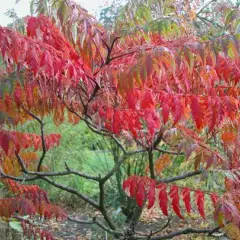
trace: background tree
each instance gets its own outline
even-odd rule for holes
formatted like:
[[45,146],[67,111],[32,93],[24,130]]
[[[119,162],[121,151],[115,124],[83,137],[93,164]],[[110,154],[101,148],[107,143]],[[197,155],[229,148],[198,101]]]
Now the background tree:
[[[225,19],[218,19],[222,25],[220,37],[201,37],[201,31],[196,26],[194,14],[198,17],[205,12],[206,6],[196,14],[197,4],[186,2],[184,9],[181,2],[132,1],[128,4],[117,17],[112,30],[108,31],[83,9],[73,1],[48,1],[41,6],[41,1],[33,1],[30,8],[40,16],[27,18],[26,36],[10,28],[0,28],[0,48],[2,56],[1,81],[1,99],[0,103],[2,128],[0,132],[1,160],[1,180],[15,196],[0,201],[1,206],[1,215],[8,218],[13,217],[21,221],[25,232],[51,239],[50,234],[37,228],[20,216],[38,214],[47,218],[65,219],[67,215],[62,209],[50,203],[45,191],[34,185],[22,185],[23,182],[42,180],[57,188],[70,193],[86,202],[101,213],[101,218],[94,217],[88,221],[82,221],[68,217],[70,221],[95,224],[117,238],[128,239],[167,239],[184,234],[198,233],[213,234],[230,221],[235,227],[239,225],[239,214],[238,196],[239,172],[238,148],[239,102],[238,95],[239,65],[238,4],[222,13]],[[66,114],[70,124],[76,124],[81,120],[95,133],[103,136],[113,143],[114,165],[107,173],[95,176],[77,170],[69,166],[66,158],[65,170],[59,171],[52,171],[44,165],[48,150],[60,144],[60,134],[45,135],[43,117],[51,114],[56,125],[62,124]],[[185,228],[169,233],[160,233],[169,226],[170,218],[166,219],[166,224],[146,232],[135,230],[144,208],[149,208],[159,207],[165,216],[169,216],[172,211],[180,218],[187,219],[186,213],[198,212],[202,218],[206,218],[205,208],[211,208],[217,225],[205,229]],[[128,222],[123,226],[115,222],[106,203],[106,190],[109,180],[116,176],[118,184],[129,175],[123,183],[123,190],[128,193],[128,199],[119,188],[123,212],[128,216]],[[225,187],[219,194],[186,186],[180,181],[197,176],[204,180],[215,176],[225,178]],[[95,182],[99,188],[98,199],[94,199],[74,188],[59,183],[58,179],[69,175]],[[33,120],[39,124],[40,135],[13,130],[16,125],[25,123]],[[179,162],[179,156],[192,166],[192,170],[172,176],[174,170],[169,164]],[[172,177],[164,177],[162,172],[165,168]],[[211,206],[205,204],[207,198],[213,202]]]

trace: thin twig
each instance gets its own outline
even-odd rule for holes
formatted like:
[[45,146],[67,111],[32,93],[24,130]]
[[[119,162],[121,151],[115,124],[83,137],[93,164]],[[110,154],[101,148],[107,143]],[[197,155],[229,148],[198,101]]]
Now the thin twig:
[[199,170],[197,171],[186,173],[182,175],[177,176],[164,179],[159,180],[159,182],[165,183],[169,183],[185,179],[191,177],[205,173],[204,172],[204,170]]
[[39,162],[37,168],[38,173],[41,169],[42,163],[45,157],[47,150],[45,141],[44,136],[44,125],[45,125],[40,118],[35,115],[35,114],[30,111],[26,109],[22,106],[23,110],[25,111],[40,124],[41,137],[42,147],[42,154],[39,160]]
[[81,220],[75,219],[71,217],[68,217],[68,220],[76,223],[83,224],[95,224],[97,225],[104,230],[109,233],[117,236],[123,236],[123,234],[122,233],[111,229],[107,227],[97,219],[95,218],[94,218],[91,220]]
[[181,153],[178,152],[167,150],[156,147],[155,150],[160,151],[158,152],[166,153],[174,155],[186,155],[184,153],[180,152]]
[[67,192],[71,193],[77,196],[89,204],[98,209],[99,209],[99,204],[85,195],[79,192],[72,188],[70,188],[61,184],[57,183],[49,178],[47,177],[39,176],[39,177],[47,182],[52,185]]
[[196,233],[200,234],[203,233],[210,235],[211,235],[215,232],[219,231],[220,227],[215,227],[217,228],[209,229],[200,229],[188,228],[184,229],[168,234],[160,236],[152,237],[152,239],[150,240],[159,240],[170,239],[177,236]]

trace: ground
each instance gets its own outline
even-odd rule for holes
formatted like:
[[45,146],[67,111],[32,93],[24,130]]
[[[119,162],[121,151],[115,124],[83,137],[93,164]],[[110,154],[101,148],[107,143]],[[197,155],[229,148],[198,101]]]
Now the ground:
[[[83,224],[78,224],[68,221],[58,222],[51,220],[43,224],[53,233],[57,240],[104,240],[102,239],[113,240],[109,235],[108,238],[103,236],[101,231],[97,234],[94,235],[94,231],[96,233],[97,228],[91,225]],[[135,231],[144,231],[148,232],[152,229],[154,231],[161,228],[165,224],[167,220],[165,217],[160,214],[158,210],[154,210],[150,211],[144,211],[141,221]],[[196,228],[207,228],[208,226],[206,222],[199,218],[186,218],[186,220],[180,220],[177,216],[173,216],[171,221],[168,226],[161,234],[166,234],[170,233],[175,230],[189,227]],[[75,209],[65,206],[65,208],[68,212],[71,217],[82,220],[87,220],[89,215],[97,213],[86,207]],[[194,239],[199,240],[208,240],[212,239],[225,240],[230,239],[222,236],[220,237],[212,238],[197,234],[198,235],[193,235],[179,236],[172,239],[177,240],[190,240]],[[240,240],[240,235],[239,238],[235,238],[235,240]]]

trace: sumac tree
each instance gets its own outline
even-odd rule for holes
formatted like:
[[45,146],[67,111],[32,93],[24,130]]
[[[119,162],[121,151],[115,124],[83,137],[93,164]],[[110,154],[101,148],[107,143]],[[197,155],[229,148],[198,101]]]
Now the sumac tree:
[[[26,232],[39,236],[43,239],[52,239],[51,235],[34,227],[20,216],[37,214],[48,218],[67,219],[80,223],[89,223],[96,224],[101,228],[119,239],[168,239],[182,234],[201,233],[211,235],[229,222],[238,227],[240,223],[239,190],[239,86],[240,73],[239,68],[239,6],[210,3],[203,6],[193,2],[184,4],[180,1],[130,1],[117,18],[111,30],[107,30],[82,8],[70,0],[57,0],[41,5],[41,1],[33,1],[32,9],[41,14],[26,18],[26,35],[21,34],[15,29],[0,27],[1,76],[0,107],[1,126],[0,135],[0,172],[1,180],[14,195],[10,198],[0,200],[0,215],[7,218],[14,217],[21,221]],[[43,164],[49,148],[58,147],[61,136],[57,134],[45,135],[43,117],[51,114],[56,125],[61,124],[66,116],[69,124],[76,124],[81,120],[94,132],[114,141],[120,150],[114,166],[108,173],[102,176],[92,176],[69,167],[66,158],[66,168],[59,172],[53,172]],[[118,226],[112,219],[105,202],[105,187],[107,182],[118,173],[129,157],[143,153],[147,155],[144,176],[133,175],[123,181],[123,189],[134,202],[135,206],[126,227]],[[211,209],[216,226],[210,229],[185,228],[161,235],[161,230],[167,228],[169,222],[156,231],[140,232],[135,229],[144,208],[160,208],[165,217],[173,213],[183,220],[196,209],[202,219],[206,219],[206,198],[211,202]],[[23,182],[34,181],[40,179],[83,200],[101,213],[102,217],[95,217],[86,222],[71,218],[60,208],[50,203],[46,192],[35,185],[24,185]],[[202,176],[206,179],[208,173],[223,176],[225,183],[225,191],[220,194],[182,185],[177,182],[192,177]],[[99,187],[99,199],[95,200],[73,188],[60,184],[52,178],[68,175],[96,182]],[[162,172],[179,155],[184,156],[185,160],[192,163],[192,171],[167,178],[162,177]],[[14,127],[27,121],[36,121],[39,125],[41,135],[16,131]],[[214,27],[214,34],[205,33],[202,38],[201,26],[205,26],[209,31]],[[210,19],[217,11],[221,13],[221,18]]]

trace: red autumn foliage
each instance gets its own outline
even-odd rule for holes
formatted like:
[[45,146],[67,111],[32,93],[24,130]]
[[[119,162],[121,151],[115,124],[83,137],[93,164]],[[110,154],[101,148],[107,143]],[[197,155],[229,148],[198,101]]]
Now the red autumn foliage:
[[[119,237],[119,233],[109,217],[105,207],[103,185],[119,169],[127,157],[140,152],[148,152],[149,156],[146,174],[150,173],[151,177],[145,176],[131,176],[123,182],[123,188],[141,209],[146,205],[149,209],[157,205],[167,217],[172,209],[179,218],[185,219],[185,211],[189,214],[196,208],[202,218],[206,219],[205,202],[206,196],[210,196],[215,219],[220,224],[230,221],[240,226],[240,209],[238,201],[240,181],[238,172],[240,167],[239,158],[239,142],[240,138],[239,123],[239,50],[238,17],[238,10],[234,9],[225,16],[225,30],[232,30],[227,34],[206,39],[199,37],[194,29],[186,24],[185,18],[192,21],[199,16],[190,9],[189,13],[176,2],[175,15],[181,19],[176,22],[164,23],[164,31],[158,31],[150,26],[149,31],[144,27],[125,33],[125,26],[135,26],[138,20],[145,21],[147,11],[139,11],[132,23],[116,22],[115,31],[109,31],[102,26],[83,9],[73,2],[68,0],[60,3],[52,17],[41,15],[26,18],[26,35],[7,27],[0,27],[1,78],[0,105],[0,174],[1,180],[14,196],[10,198],[0,200],[0,216],[11,217],[16,213],[20,215],[31,215],[38,214],[47,218],[65,219],[67,215],[62,209],[50,203],[46,192],[35,185],[21,185],[20,181],[41,179],[84,200],[101,212],[111,233]],[[48,150],[59,145],[61,136],[57,134],[44,135],[44,116],[51,115],[55,124],[59,126],[65,119],[66,111],[69,123],[77,124],[81,119],[94,132],[111,138],[122,151],[123,160],[115,162],[114,168],[104,177],[94,177],[69,169],[66,162],[66,171],[53,173],[45,169],[42,163]],[[157,161],[154,154],[157,150],[175,155],[184,154],[188,160],[193,160],[195,173],[187,177],[213,170],[225,174],[225,193],[221,195],[170,183],[176,180],[163,181],[160,176],[164,168],[169,166],[170,160],[162,164],[163,154]],[[90,199],[82,193],[54,182],[50,177],[70,174],[99,182],[99,202]],[[40,135],[15,131],[15,125],[30,121],[38,121],[40,128]],[[24,232],[45,239],[53,239],[50,234],[22,221]],[[123,141],[136,142],[133,146],[124,146]],[[127,152],[132,147],[137,147],[137,152]],[[170,150],[161,150],[161,143]],[[29,150],[42,153],[32,155]],[[149,15],[153,12],[155,8],[150,8]],[[94,217],[93,222],[101,226]],[[232,24],[237,26],[234,33]],[[126,235],[121,232],[120,236]]]

